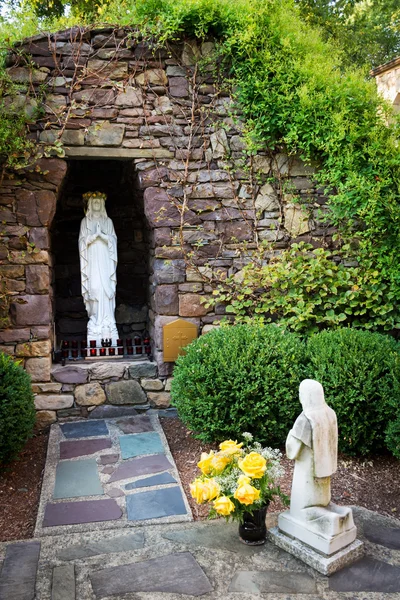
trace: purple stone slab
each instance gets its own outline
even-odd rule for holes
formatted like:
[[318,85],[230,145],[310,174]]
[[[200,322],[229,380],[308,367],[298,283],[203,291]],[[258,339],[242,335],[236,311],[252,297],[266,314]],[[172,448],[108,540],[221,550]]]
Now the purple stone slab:
[[100,456],[100,464],[102,465],[106,465],[113,464],[117,462],[119,458],[119,454],[106,454],[108,455],[104,455]]
[[122,515],[122,511],[114,499],[105,499],[103,500],[80,501],[57,503],[55,504],[47,503],[43,523],[43,527],[48,527],[62,525],[67,525],[107,521],[119,519]]
[[117,467],[114,473],[110,478],[108,482],[109,483],[142,475],[156,473],[170,469],[172,466],[166,456],[162,454],[155,455],[152,455],[127,461]]
[[137,592],[160,592],[196,596],[201,596],[213,590],[210,582],[198,563],[189,552],[182,552],[125,565],[107,568],[90,574],[91,581],[93,590],[97,599],[111,596]]
[[112,443],[110,438],[102,438],[98,439],[91,439],[79,441],[64,441],[60,442],[60,459],[68,459],[93,454],[104,449],[111,448]]
[[137,433],[141,433],[154,431],[154,428],[149,417],[145,415],[138,415],[138,416],[127,419],[117,421],[116,424],[125,434]]

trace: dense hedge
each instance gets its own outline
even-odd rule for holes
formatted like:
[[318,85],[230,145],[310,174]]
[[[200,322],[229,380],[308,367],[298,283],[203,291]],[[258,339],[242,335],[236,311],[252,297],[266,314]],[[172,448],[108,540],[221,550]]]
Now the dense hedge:
[[257,326],[244,324],[216,329],[192,343],[188,348],[186,355],[179,358],[174,373],[171,395],[180,417],[200,439],[207,441],[238,437],[244,431],[250,431],[259,441],[273,446],[284,444],[287,434],[301,410],[298,393],[299,383],[306,377],[320,381],[324,387],[327,402],[337,413],[339,429],[339,449],[345,453],[365,455],[369,453],[384,451],[386,446],[395,456],[400,456],[400,345],[389,336],[347,328],[319,333],[305,340],[293,333],[285,332],[275,325]]
[[35,411],[33,394],[31,388],[31,381],[29,375],[7,355],[0,353],[0,464],[5,464],[11,461],[19,452],[24,446],[28,438],[32,433],[35,421]]
[[181,419],[204,441],[219,440],[231,437],[235,438],[245,431],[253,433],[257,440],[274,445],[282,443],[292,422],[293,415],[299,412],[298,387],[304,372],[304,346],[294,333],[286,333],[274,326],[258,327],[245,325],[216,329],[194,341],[188,348],[185,356],[179,357],[174,373],[171,392],[173,404],[177,407]]

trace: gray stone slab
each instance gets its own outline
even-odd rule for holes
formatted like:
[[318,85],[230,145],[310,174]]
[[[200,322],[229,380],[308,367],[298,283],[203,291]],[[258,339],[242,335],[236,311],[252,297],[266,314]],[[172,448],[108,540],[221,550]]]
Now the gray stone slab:
[[65,565],[59,566],[53,568],[52,589],[52,593],[51,600],[76,600],[75,575],[75,568],[73,564],[69,564]]
[[99,464],[100,463],[102,465],[108,465],[116,463],[119,459],[119,454],[113,453],[114,454],[109,454],[100,456]]
[[104,420],[97,420],[95,421],[81,421],[69,423],[64,423],[60,425],[61,430],[66,438],[77,438],[96,437],[108,435],[109,433],[107,426]]
[[157,473],[163,471],[170,469],[172,466],[166,456],[162,454],[155,455],[138,458],[127,461],[116,468],[115,472],[113,473],[108,482],[109,483],[142,475]]
[[138,489],[136,488],[155,486],[173,483],[177,483],[176,479],[168,472],[165,472],[158,475],[153,476],[130,483],[124,486],[126,490],[127,490]]
[[150,432],[146,433],[142,433],[120,436],[119,439],[122,459],[124,460],[138,456],[160,454],[164,452],[164,446],[158,433],[154,432]]
[[122,511],[114,499],[103,499],[102,500],[80,501],[59,503],[53,504],[49,503],[46,505],[43,523],[43,527],[89,523],[116,520],[122,517]]
[[236,523],[215,522],[210,525],[200,529],[194,528],[167,532],[162,534],[162,537],[177,543],[196,548],[202,547],[227,551],[246,556],[250,556],[258,553],[263,550],[263,546],[248,546],[239,541],[238,524]]
[[154,431],[154,428],[150,419],[147,415],[138,415],[132,418],[121,420],[116,422],[116,425],[126,434],[141,433]]
[[363,529],[364,535],[368,540],[372,542],[383,546],[390,549],[400,550],[400,528],[388,528],[381,525],[377,525],[373,523],[365,523]]
[[371,557],[367,556],[350,566],[345,568],[329,577],[329,588],[334,591],[339,592],[372,592],[391,593],[400,592],[400,568],[375,559]]
[[107,491],[107,495],[112,498],[122,497],[126,495],[125,494],[121,489],[117,488],[112,488]]
[[102,406],[98,406],[89,413],[89,419],[97,419],[112,418],[137,415],[137,411],[135,408],[128,406],[118,406],[104,405]]
[[157,374],[157,367],[156,363],[152,362],[138,362],[133,364],[129,366],[129,374],[131,378],[151,377],[155,377]]
[[173,515],[179,515],[186,514],[187,512],[180,487],[177,486],[169,488],[137,493],[126,496],[127,517],[129,521],[133,521],[160,518]]
[[98,439],[91,439],[76,441],[60,441],[60,459],[69,459],[92,454],[104,449],[111,448],[112,443],[110,438],[102,438]]
[[90,574],[93,590],[97,600],[106,597],[114,595],[138,592],[160,592],[200,596],[212,591],[213,589],[208,579],[197,562],[191,554],[186,552],[167,555],[153,559],[115,567],[107,568]]
[[310,594],[317,593],[317,587],[314,579],[306,573],[282,571],[266,570],[264,571],[240,571],[235,574],[229,586],[229,591],[234,592],[242,592],[248,594],[274,593],[277,594]]
[[144,546],[144,534],[141,530],[127,535],[113,538],[109,538],[98,542],[94,542],[87,544],[71,546],[62,550],[57,553],[57,558],[63,561],[75,560],[105,554],[127,552],[145,547]]
[[35,596],[35,589],[36,575],[40,551],[40,542],[21,542],[7,546],[5,558],[3,564],[0,580],[0,600],[33,600]]
[[95,459],[86,459],[74,461],[65,461],[61,462],[57,465],[56,474],[55,487],[53,495],[54,499],[74,498],[75,497],[104,495],[104,491],[101,485],[99,476],[97,463]]

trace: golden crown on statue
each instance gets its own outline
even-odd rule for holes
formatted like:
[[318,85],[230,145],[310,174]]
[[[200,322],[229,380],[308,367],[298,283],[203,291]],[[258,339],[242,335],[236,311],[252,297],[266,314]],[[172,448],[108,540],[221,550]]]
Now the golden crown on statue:
[[82,195],[83,198],[85,202],[89,202],[90,199],[97,198],[105,201],[107,198],[107,194],[106,194],[103,192],[97,191],[93,191],[95,192],[87,192]]

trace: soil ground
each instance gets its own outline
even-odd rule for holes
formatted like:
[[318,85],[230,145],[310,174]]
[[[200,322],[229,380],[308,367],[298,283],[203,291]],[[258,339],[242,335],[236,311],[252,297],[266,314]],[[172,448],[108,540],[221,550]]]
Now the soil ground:
[[[46,455],[48,433],[41,433],[30,439],[16,461],[0,472],[0,541],[7,541],[32,537],[37,513]],[[400,518],[400,461],[388,456],[379,456],[368,459],[360,459],[340,456],[338,470],[332,480],[332,500],[339,504],[356,505],[364,507],[382,514]],[[195,519],[199,520],[207,518],[208,506],[198,506],[190,496],[189,484],[198,474],[197,464],[201,453],[217,448],[216,444],[206,444],[195,439],[178,418],[163,418],[161,422],[174,458]],[[292,462],[283,458],[283,465],[286,472],[281,484],[282,491],[289,495],[293,468]],[[282,510],[282,506],[278,503],[273,503],[268,511]]]

